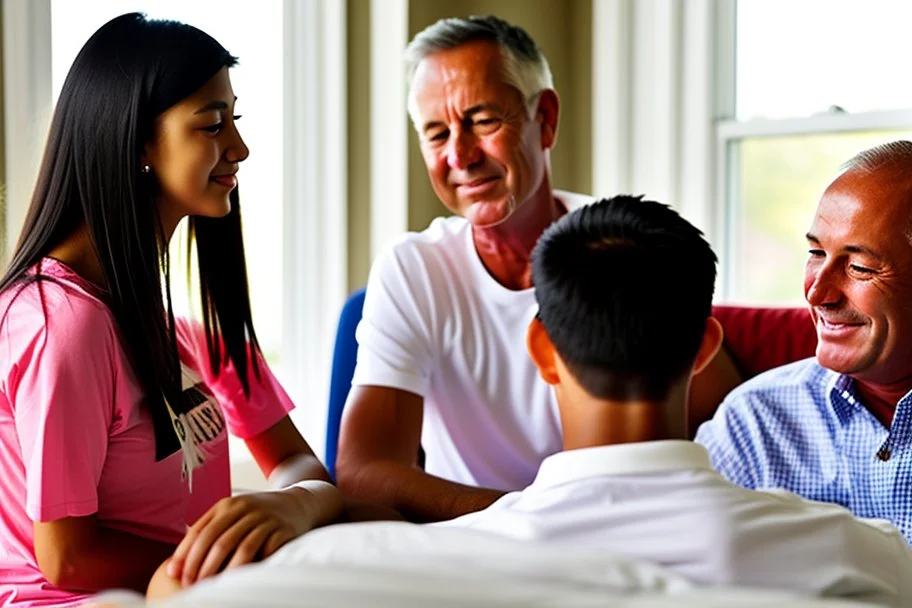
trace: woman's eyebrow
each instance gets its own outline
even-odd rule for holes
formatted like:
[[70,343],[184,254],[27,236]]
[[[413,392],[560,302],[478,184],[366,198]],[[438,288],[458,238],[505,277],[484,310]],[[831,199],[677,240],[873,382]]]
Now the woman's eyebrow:
[[[203,107],[195,112],[195,114],[203,113],[215,110],[226,110],[229,104],[224,101],[218,100],[220,101],[213,101],[207,104]],[[237,96],[234,99],[235,103],[237,100]]]

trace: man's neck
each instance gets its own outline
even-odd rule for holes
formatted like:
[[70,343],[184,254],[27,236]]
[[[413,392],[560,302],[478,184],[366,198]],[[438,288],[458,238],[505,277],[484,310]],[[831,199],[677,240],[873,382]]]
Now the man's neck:
[[856,389],[864,405],[872,412],[889,413],[889,418],[881,420],[888,429],[892,421],[892,417],[899,401],[912,390],[912,377],[906,377],[894,383],[882,384],[856,379]]
[[673,390],[671,395],[664,401],[631,400],[627,401],[615,401],[593,398],[576,400],[572,407],[561,406],[561,417],[563,428],[563,449],[567,450],[627,443],[676,439],[689,439],[686,417],[686,396]]
[[508,289],[521,290],[531,288],[531,253],[540,236],[549,225],[566,212],[562,203],[554,199],[547,177],[537,192],[529,199],[523,202],[519,202],[512,216],[502,224],[489,228],[479,228],[473,227],[472,231],[475,248],[482,263],[493,278]]

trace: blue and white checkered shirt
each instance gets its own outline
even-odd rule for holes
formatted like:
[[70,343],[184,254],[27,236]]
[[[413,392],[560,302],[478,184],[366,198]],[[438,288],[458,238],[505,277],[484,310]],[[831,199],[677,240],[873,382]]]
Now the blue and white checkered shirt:
[[887,429],[857,400],[853,379],[821,367],[813,357],[763,373],[735,389],[724,401],[713,418],[700,427],[695,440],[708,449],[714,468],[730,481],[747,488],[784,488],[810,499],[841,504],[861,517],[885,519],[896,525],[908,542],[912,539],[912,390],[898,402],[891,429]]

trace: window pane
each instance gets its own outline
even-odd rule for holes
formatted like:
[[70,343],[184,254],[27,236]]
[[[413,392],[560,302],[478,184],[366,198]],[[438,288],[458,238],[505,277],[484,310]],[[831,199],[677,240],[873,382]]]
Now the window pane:
[[908,67],[908,25],[912,20],[912,1],[900,0],[739,0],[737,22],[737,118],[804,116],[827,111],[833,105],[854,113],[874,110],[912,108],[912,79],[905,77]]
[[758,304],[803,305],[802,279],[807,247],[804,237],[809,227],[820,195],[835,175],[840,165],[862,150],[881,143],[912,136],[909,132],[869,132],[861,133],[812,135],[748,139],[736,144],[737,166],[737,201],[731,246],[730,281],[732,299],[739,302]]
[[[150,18],[177,19],[198,27],[214,37],[240,60],[239,64],[231,70],[232,85],[238,98],[237,113],[244,116],[237,125],[250,150],[250,158],[240,165],[239,177],[248,272],[255,325],[262,348],[273,369],[279,373],[281,345],[283,246],[282,232],[283,162],[283,102],[282,83],[283,61],[283,0],[222,0],[218,2],[175,0],[93,0],[86,2],[52,0],[52,81],[55,98],[76,55],[91,34],[111,18],[132,11],[146,12]],[[185,313],[188,309],[182,233],[178,231],[172,241],[172,291],[176,310]]]

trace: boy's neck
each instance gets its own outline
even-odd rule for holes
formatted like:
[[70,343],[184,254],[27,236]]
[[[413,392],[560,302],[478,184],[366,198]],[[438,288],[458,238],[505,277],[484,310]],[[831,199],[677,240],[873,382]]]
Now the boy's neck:
[[675,388],[666,399],[659,401],[636,400],[616,401],[595,398],[588,396],[575,398],[572,406],[561,405],[561,417],[563,428],[563,449],[567,450],[627,443],[675,439],[690,439],[687,427],[686,410],[686,391]]

